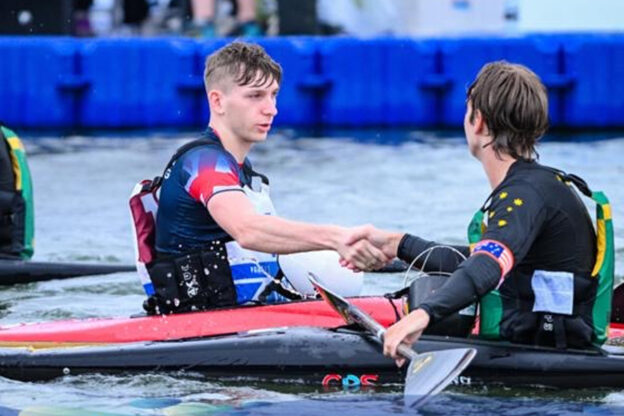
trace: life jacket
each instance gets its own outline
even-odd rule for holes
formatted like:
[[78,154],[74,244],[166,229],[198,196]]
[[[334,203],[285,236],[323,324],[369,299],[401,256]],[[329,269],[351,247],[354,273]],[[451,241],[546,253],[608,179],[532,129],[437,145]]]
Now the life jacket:
[[24,147],[17,135],[12,130],[0,125],[0,257],[28,259],[32,257],[34,250],[34,218],[33,195],[31,177],[26,158]]
[[[552,169],[559,180],[569,185],[574,184],[582,194],[592,199],[596,205],[596,234],[597,250],[596,261],[591,274],[591,279],[597,279],[596,293],[591,305],[578,305],[576,299],[572,299],[574,309],[591,317],[592,326],[590,337],[593,344],[600,345],[606,341],[609,329],[614,277],[614,244],[613,227],[609,200],[603,192],[592,192],[584,181],[575,175]],[[538,304],[539,327],[536,339],[540,338],[554,340],[555,347],[566,348],[566,327],[570,327],[574,324],[567,320],[575,317],[557,310],[557,299],[549,298],[552,286],[558,272],[554,272],[545,277],[533,273],[532,287],[540,286],[543,291],[533,291],[536,306]],[[479,336],[488,339],[499,339],[501,335],[501,325],[504,309],[501,295],[498,290],[492,290],[481,298],[479,306],[480,312]],[[474,216],[468,228],[468,235],[471,251],[475,249],[487,227],[485,220],[489,199]],[[506,276],[504,274],[497,288],[498,289]],[[570,297],[574,290],[572,286],[571,291],[566,291]]]
[[[280,277],[276,255],[245,249],[232,239],[214,240],[201,249],[178,256],[158,256],[155,249],[156,219],[158,207],[158,193],[164,177],[157,177],[152,180],[144,180],[136,185],[130,198],[130,206],[134,227],[137,270],[148,299],[144,306],[149,313],[169,313],[208,309],[261,300],[267,302],[285,299],[273,280]],[[251,178],[251,187],[241,183],[243,190],[259,214],[274,215],[275,211],[269,195],[269,185],[266,177],[253,171],[246,162],[242,168]],[[188,151],[199,146],[222,146],[217,141],[206,139],[200,139],[182,146],[167,164],[163,176],[167,177],[178,158]]]

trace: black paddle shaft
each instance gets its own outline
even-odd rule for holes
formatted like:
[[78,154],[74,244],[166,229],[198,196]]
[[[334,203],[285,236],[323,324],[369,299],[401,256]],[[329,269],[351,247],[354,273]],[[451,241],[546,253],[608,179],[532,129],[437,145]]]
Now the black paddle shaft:
[[[358,308],[349,305],[348,310],[350,315],[356,323],[357,323],[374,334],[375,338],[382,344],[383,344],[384,337],[387,329],[381,325],[365,312]],[[403,357],[412,360],[418,355],[412,348],[405,344],[402,343],[398,345],[397,350]]]

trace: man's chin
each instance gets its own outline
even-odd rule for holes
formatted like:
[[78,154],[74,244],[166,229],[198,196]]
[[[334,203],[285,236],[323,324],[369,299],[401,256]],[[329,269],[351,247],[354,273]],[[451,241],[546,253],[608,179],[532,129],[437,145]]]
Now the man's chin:
[[268,133],[263,133],[265,134],[255,134],[247,136],[246,141],[250,142],[251,143],[258,143],[266,141],[267,137],[268,137]]

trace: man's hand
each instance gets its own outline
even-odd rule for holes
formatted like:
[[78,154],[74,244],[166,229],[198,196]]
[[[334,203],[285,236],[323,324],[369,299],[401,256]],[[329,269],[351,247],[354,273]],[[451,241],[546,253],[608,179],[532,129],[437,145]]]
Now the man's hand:
[[392,258],[387,256],[382,250],[363,238],[359,238],[354,240],[353,236],[360,233],[356,228],[352,229],[345,229],[345,232],[336,250],[341,256],[340,264],[355,271],[364,270],[374,270],[382,267],[389,262]]
[[389,261],[396,257],[399,243],[404,234],[388,232],[378,229],[371,225],[365,225],[363,226],[355,227],[351,229],[346,244],[355,247],[368,244],[373,246],[383,253],[387,260],[382,265],[376,264],[369,264],[362,267],[353,263],[347,258],[343,256],[340,262],[342,266],[346,267],[353,270],[365,270],[369,271],[378,269],[384,265]]
[[405,358],[397,353],[397,349],[400,343],[404,343],[410,346],[419,339],[422,333],[429,323],[430,319],[429,315],[423,309],[416,309],[406,316],[403,317],[400,321],[388,328],[384,336],[384,344],[383,349],[384,355],[388,356],[396,360],[398,367],[402,366],[405,362]]

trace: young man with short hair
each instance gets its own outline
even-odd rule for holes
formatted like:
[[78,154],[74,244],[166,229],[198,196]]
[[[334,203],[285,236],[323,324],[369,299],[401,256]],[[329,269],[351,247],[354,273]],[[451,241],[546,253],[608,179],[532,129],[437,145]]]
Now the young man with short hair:
[[[492,339],[500,338],[519,343],[532,343],[559,347],[585,347],[605,341],[610,312],[610,300],[613,281],[613,267],[597,261],[596,235],[586,208],[572,187],[572,182],[585,194],[592,195],[580,178],[543,166],[536,162],[535,146],[548,127],[548,103],[546,89],[537,76],[526,67],[505,62],[495,62],[484,66],[468,91],[464,127],[469,151],[482,165],[493,190],[469,227],[469,246],[455,247],[467,258],[464,262],[456,253],[436,251],[429,259],[432,269],[441,268],[452,273],[447,282],[386,332],[384,347],[385,354],[397,359],[397,347],[401,342],[414,343],[428,326],[476,302],[480,302],[480,335]],[[367,238],[383,250],[388,257],[396,256],[410,262],[426,250],[438,244],[408,234],[380,231],[370,227],[353,238]],[[606,237],[603,254],[613,248]],[[598,206],[610,212],[605,198]]]
[[380,267],[388,260],[381,251],[364,241],[352,246],[346,244],[354,231],[342,227],[326,225],[315,225],[287,220],[275,215],[268,191],[268,179],[254,171],[247,157],[252,146],[265,140],[277,113],[276,102],[282,74],[281,67],[258,45],[234,41],[207,57],[204,79],[210,110],[210,122],[202,142],[182,153],[164,174],[156,223],[156,260],[149,269],[162,309],[175,312],[238,304],[257,300],[262,289],[279,273],[275,255],[318,250],[334,250],[360,267]]

